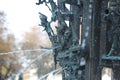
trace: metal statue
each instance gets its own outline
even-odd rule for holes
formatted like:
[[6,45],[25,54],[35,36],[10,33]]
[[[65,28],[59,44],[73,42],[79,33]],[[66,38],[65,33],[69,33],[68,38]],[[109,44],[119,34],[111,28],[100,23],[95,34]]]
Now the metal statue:
[[[54,60],[55,64],[55,68],[57,68],[56,64],[59,64],[62,68],[66,68],[62,71],[62,80],[101,80],[102,74],[102,68],[104,67],[108,67],[112,69],[113,71],[113,79],[111,80],[120,80],[118,73],[119,75],[120,73],[116,70],[119,70],[120,64],[120,0],[57,0],[57,2],[54,0],[39,0],[39,2],[35,5],[40,5],[44,3],[48,8],[52,14],[51,19],[50,21],[47,20],[47,16],[39,12],[40,16],[39,15],[41,23],[40,26],[44,27],[44,29],[47,33],[52,44]],[[57,30],[53,30],[51,24],[52,22],[56,22],[58,25],[54,27]],[[66,4],[69,4],[69,9]],[[56,33],[56,35],[54,31],[58,32]]]
[[120,5],[114,1],[111,1],[109,5],[109,12],[105,18],[107,22],[107,24],[109,24],[108,28],[109,27],[110,28],[108,32],[109,40],[111,42],[112,42],[111,48],[110,51],[109,51],[107,56],[114,55],[120,55],[120,9],[119,11]]
[[44,14],[40,13],[39,12],[40,16],[39,15],[41,22],[40,26],[44,27],[46,32],[48,33],[49,37],[53,36],[54,34],[54,33],[50,25],[50,22],[47,21],[47,18]]

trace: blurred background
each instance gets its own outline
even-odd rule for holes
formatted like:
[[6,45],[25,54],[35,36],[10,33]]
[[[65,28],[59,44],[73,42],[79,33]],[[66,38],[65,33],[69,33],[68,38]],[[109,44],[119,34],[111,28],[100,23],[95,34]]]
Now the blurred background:
[[15,80],[37,80],[42,76],[54,70],[54,64],[53,59],[52,52],[53,51],[49,50],[40,49],[40,46],[50,47],[51,45],[51,44],[46,33],[47,32],[44,32],[42,27],[38,26],[39,22],[39,17],[38,12],[41,11],[46,15],[50,16],[51,15],[49,11],[44,5],[40,6],[36,6],[36,4],[35,3],[39,1],[37,0],[0,0],[0,80],[8,80],[6,79]]

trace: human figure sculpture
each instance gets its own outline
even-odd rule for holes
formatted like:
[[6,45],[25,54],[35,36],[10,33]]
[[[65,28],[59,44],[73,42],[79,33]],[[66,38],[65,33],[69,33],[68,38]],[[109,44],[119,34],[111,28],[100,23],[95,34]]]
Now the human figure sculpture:
[[53,0],[49,0],[50,6],[51,6],[51,10],[52,16],[51,17],[51,21],[54,21],[54,23],[57,19],[57,9],[58,9],[56,4]]
[[54,35],[54,33],[50,25],[50,22],[47,21],[47,16],[43,15],[45,14],[39,13],[40,14],[40,18],[41,22],[40,26],[43,26],[48,34],[49,38],[50,37]]
[[64,49],[68,49],[70,47],[71,43],[71,38],[70,40],[71,34],[71,32],[69,28],[67,29],[66,30],[63,37],[64,41],[63,39],[63,45],[62,45]]
[[111,25],[107,27],[110,27],[110,30],[108,32],[108,36],[110,36],[109,41],[113,43],[112,44],[110,50],[107,55],[108,56],[115,54],[118,54],[120,50],[120,5],[119,7],[118,3],[111,1],[113,2],[110,2],[109,12],[107,16],[106,15],[105,20]]
[[70,34],[69,30],[66,29],[69,29],[67,25],[61,12],[59,10],[58,12],[58,17],[59,15],[58,20],[58,27],[55,28],[57,28],[57,32],[58,40],[61,46],[61,50],[62,49],[64,48],[66,43],[65,44],[65,39],[66,33]]
[[[80,53],[80,48],[78,46],[80,45],[76,45],[79,43],[77,43],[79,39],[79,34],[76,33],[79,33],[80,17],[81,14],[79,13],[83,10],[79,9],[80,8],[81,0],[65,0],[71,3],[69,4],[73,6],[69,8],[72,10],[68,10],[65,4],[68,2],[62,2],[62,0],[58,0],[58,6],[56,6],[56,2],[55,4],[54,0],[48,0],[48,2],[45,1],[47,0],[45,0],[41,3],[45,3],[46,5],[49,9],[50,10],[52,14],[51,21],[49,22],[48,23],[47,18],[44,14],[40,13],[41,26],[43,26],[44,27],[46,32],[47,32],[51,42],[52,42],[53,51],[55,66],[56,69],[56,65],[58,61],[61,67],[67,67],[67,71],[66,68],[62,73],[62,74],[67,74],[64,76],[67,80],[67,78],[71,80],[80,80],[80,78],[82,78],[77,76],[83,75],[84,71],[83,66],[82,64],[82,69],[80,64],[79,62],[79,59],[81,54]],[[58,20],[58,24],[56,28],[57,34],[54,35],[53,31],[50,25],[51,22],[55,21]],[[78,70],[82,72],[82,74],[78,74],[80,73],[76,70]],[[69,27],[66,22],[66,21],[69,21]],[[49,8],[48,3],[49,3],[51,7]],[[38,1],[40,2],[42,0]],[[77,17],[77,21],[76,19]],[[75,3],[72,3],[73,2]],[[73,24],[70,24],[71,23]]]

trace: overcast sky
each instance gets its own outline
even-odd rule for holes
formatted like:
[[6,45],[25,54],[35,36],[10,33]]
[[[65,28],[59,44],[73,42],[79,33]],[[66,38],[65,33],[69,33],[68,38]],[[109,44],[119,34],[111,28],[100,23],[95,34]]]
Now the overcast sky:
[[40,21],[39,22],[39,17],[38,12],[41,12],[45,14],[46,15],[50,15],[50,13],[47,7],[43,5],[39,5],[39,6],[34,3],[38,2],[38,0],[0,0],[0,10],[5,11],[6,15],[7,13],[7,18],[8,26],[7,26],[17,37],[22,36],[20,35],[24,33],[22,32],[28,31],[30,28],[31,27],[35,25],[38,25]]

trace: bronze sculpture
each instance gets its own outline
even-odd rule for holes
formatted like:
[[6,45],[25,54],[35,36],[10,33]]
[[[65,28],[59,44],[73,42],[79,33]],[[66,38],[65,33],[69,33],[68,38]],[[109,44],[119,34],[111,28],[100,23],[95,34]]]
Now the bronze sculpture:
[[[38,0],[40,1],[36,4],[39,5],[45,3],[47,7],[48,7],[52,14],[50,23],[47,21],[47,17],[44,14],[40,13],[41,26],[43,26],[48,35],[50,40],[52,43],[54,59],[55,65],[55,69],[56,67],[57,61],[61,67],[66,68],[66,69],[62,71],[62,79],[65,80],[101,80],[101,72],[103,67],[107,67],[111,68],[111,69],[116,72],[113,72],[113,78],[116,80],[120,80],[119,76],[114,76],[120,72],[117,72],[118,68],[120,65],[120,56],[119,58],[120,52],[120,0],[57,0],[57,5],[54,0],[48,0],[48,2],[45,0]],[[57,33],[55,34],[50,25],[52,22],[56,22],[57,20],[58,24],[56,28]],[[69,10],[66,6],[66,3],[67,4],[71,5],[70,6]],[[47,5],[50,4],[50,7]],[[65,22],[68,21],[68,23]]]
[[110,30],[108,35],[111,37],[109,37],[111,42],[112,42],[111,48],[108,54],[108,56],[112,55],[116,55],[114,54],[119,55],[120,43],[120,18],[119,5],[117,2],[113,1],[111,1],[109,5],[109,12],[107,16],[106,15],[106,19],[110,25],[111,26],[107,26],[110,27]]

